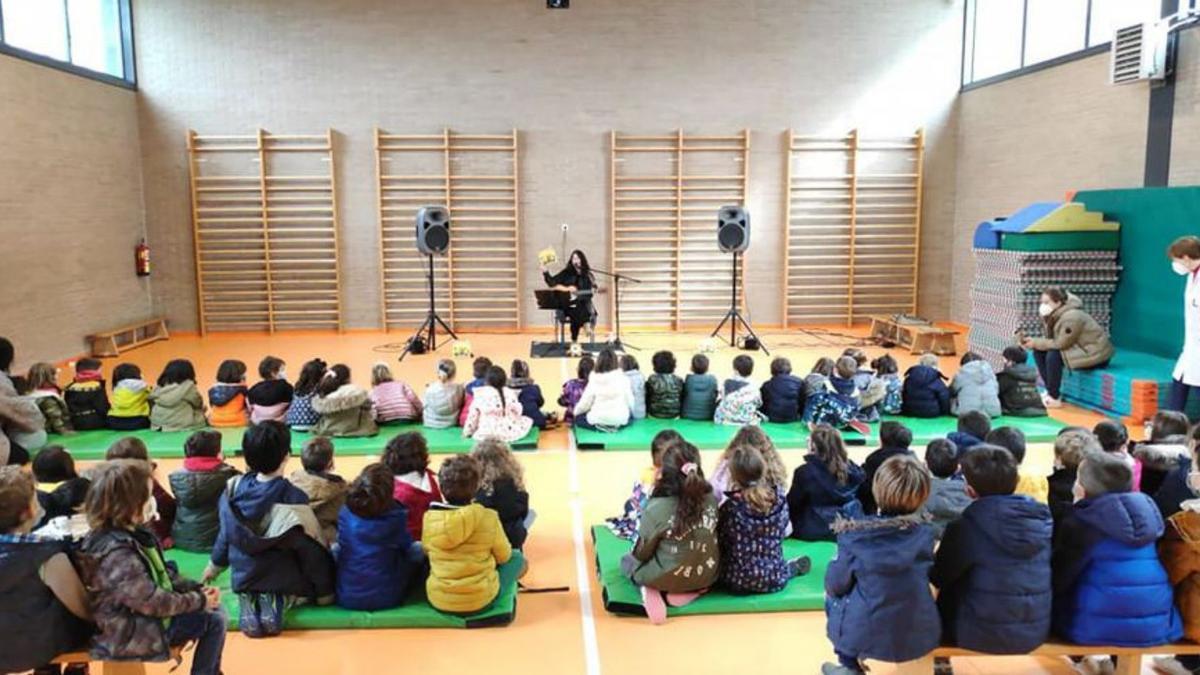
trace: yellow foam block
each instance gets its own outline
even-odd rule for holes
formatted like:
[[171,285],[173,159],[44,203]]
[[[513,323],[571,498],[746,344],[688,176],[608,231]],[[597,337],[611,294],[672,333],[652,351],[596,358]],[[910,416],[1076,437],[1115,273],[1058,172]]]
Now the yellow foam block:
[[1120,229],[1119,223],[1104,220],[1103,213],[1088,211],[1082,203],[1070,202],[1062,205],[1026,229],[1025,233],[1044,232],[1101,231],[1116,231]]

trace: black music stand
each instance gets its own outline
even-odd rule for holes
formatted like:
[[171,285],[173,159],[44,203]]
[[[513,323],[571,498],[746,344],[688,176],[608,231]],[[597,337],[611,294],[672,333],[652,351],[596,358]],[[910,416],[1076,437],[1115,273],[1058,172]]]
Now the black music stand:
[[441,318],[436,311],[434,285],[434,268],[433,255],[428,253],[428,271],[429,307],[427,315],[422,324],[408,341],[397,361],[402,361],[412,350],[415,341],[420,340],[425,343],[426,352],[432,352],[437,350],[436,326],[441,325],[452,338],[458,340],[457,336],[454,332]]

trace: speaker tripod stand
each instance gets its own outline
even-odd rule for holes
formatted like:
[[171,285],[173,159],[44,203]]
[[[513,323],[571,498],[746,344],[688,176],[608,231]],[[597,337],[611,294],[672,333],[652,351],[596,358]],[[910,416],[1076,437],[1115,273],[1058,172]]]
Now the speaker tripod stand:
[[437,313],[435,304],[434,271],[433,254],[427,254],[428,262],[428,273],[427,277],[429,293],[429,306],[427,315],[422,324],[407,342],[405,348],[397,360],[402,362],[408,354],[414,351],[414,347],[419,344],[423,346],[417,352],[424,351],[433,352],[438,348],[437,341],[437,326],[440,325],[454,340],[458,339],[455,333]]
[[739,326],[744,327],[750,338],[755,340],[766,356],[771,356],[765,344],[755,333],[753,329],[740,310],[738,294],[739,290],[738,263],[740,255],[740,251],[732,251],[731,306],[725,316],[711,334],[710,337],[716,337],[728,322],[730,331],[729,336],[729,345],[736,348]]

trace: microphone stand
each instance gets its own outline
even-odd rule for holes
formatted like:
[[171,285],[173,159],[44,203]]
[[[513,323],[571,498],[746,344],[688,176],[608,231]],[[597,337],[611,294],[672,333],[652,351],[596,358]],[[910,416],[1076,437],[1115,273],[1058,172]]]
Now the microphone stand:
[[591,267],[591,271],[597,273],[610,277],[614,280],[614,284],[613,291],[614,295],[615,329],[615,342],[618,347],[622,349],[630,349],[640,351],[638,347],[623,342],[621,338],[620,309],[620,281],[627,281],[641,284],[642,280],[626,275],[607,271]]

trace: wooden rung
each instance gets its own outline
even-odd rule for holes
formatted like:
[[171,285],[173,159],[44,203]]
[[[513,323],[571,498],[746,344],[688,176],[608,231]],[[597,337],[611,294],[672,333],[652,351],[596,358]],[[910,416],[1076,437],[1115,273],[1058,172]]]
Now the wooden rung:
[[327,186],[325,187],[310,187],[288,186],[268,186],[267,190],[268,193],[279,192],[332,192],[332,188]]

